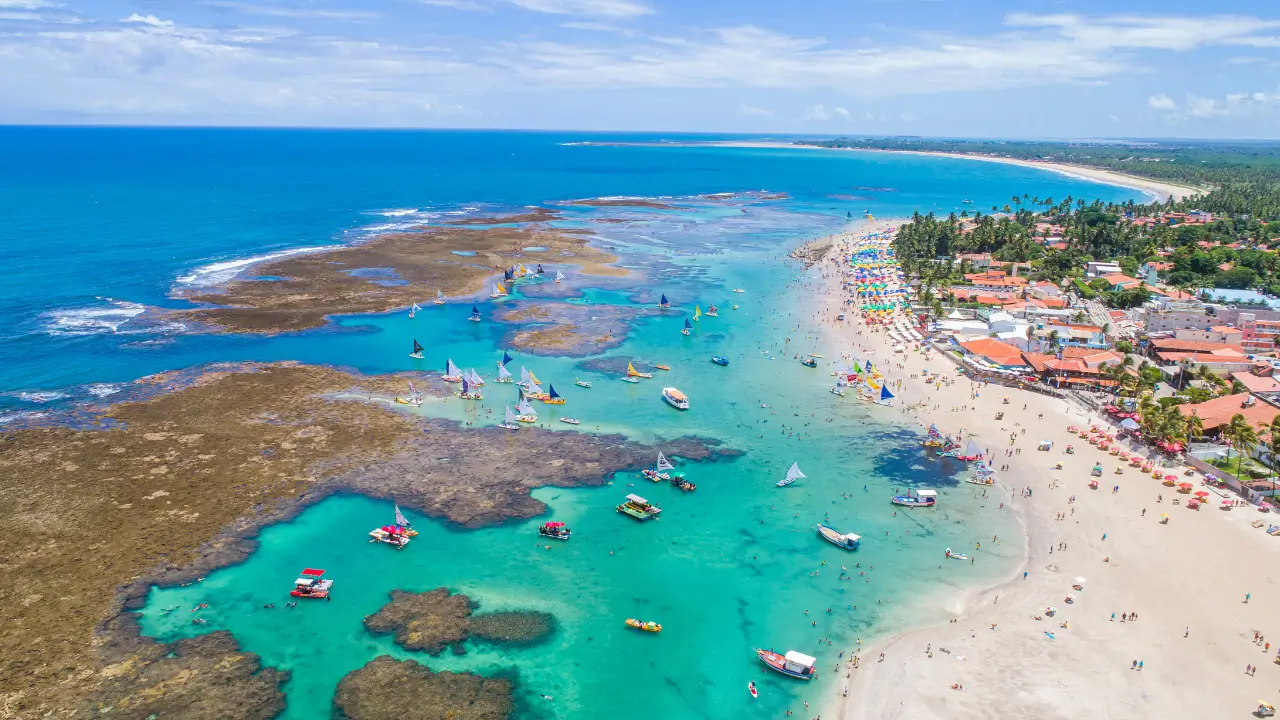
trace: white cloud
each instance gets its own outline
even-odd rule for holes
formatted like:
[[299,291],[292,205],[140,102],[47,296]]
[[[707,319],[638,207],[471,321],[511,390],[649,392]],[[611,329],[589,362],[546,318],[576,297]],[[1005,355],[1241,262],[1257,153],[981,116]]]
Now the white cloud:
[[1188,94],[1187,99],[1187,110],[1190,115],[1197,117],[1210,117],[1227,115],[1228,111],[1224,108],[1219,107],[1216,100],[1208,98]]
[[426,5],[450,8],[463,11],[484,12],[490,12],[491,8],[474,0],[418,0],[418,2]]
[[148,25],[154,27],[172,27],[176,24],[172,21],[162,20],[153,15],[141,15],[134,13],[120,22],[129,23],[138,23]]
[[848,120],[851,116],[849,111],[842,107],[833,107],[829,109],[823,103],[809,107],[802,117],[806,120],[824,122],[838,118]]
[[643,4],[629,0],[507,0],[513,4],[525,9],[544,13],[627,19],[654,13],[651,8]]
[[1121,118],[1117,115],[1111,114],[1112,115],[1108,115],[1108,118],[1113,122],[1117,122],[1115,123],[1121,122]]
[[750,106],[740,102],[738,109],[738,115],[742,116],[773,117],[773,113],[766,109]]
[[245,2],[240,2],[233,0],[208,0],[205,4],[212,6],[235,10],[242,13],[274,17],[301,18],[316,18],[353,21],[376,19],[380,14],[372,11],[311,8],[295,8]]
[[32,10],[53,7],[51,3],[45,2],[45,0],[0,0],[0,9]]
[[1160,110],[1173,110],[1177,107],[1176,102],[1166,95],[1162,93],[1157,95],[1149,96],[1147,102],[1150,108]]

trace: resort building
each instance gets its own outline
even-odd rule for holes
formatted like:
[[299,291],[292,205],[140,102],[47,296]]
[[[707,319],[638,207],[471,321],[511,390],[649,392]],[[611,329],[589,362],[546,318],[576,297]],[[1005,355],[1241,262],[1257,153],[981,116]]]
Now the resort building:
[[1062,324],[1054,323],[1041,326],[1034,332],[1036,336],[1047,341],[1051,334],[1056,333],[1057,340],[1060,345],[1108,349],[1109,344],[1101,327],[1092,325],[1070,324]]
[[1150,342],[1150,352],[1170,375],[1181,369],[1197,370],[1200,365],[1206,366],[1214,373],[1224,377],[1234,372],[1249,372],[1255,363],[1242,352],[1241,346],[1228,344],[1166,338],[1153,338]]
[[1123,271],[1120,266],[1114,262],[1106,261],[1108,262],[1088,262],[1085,269],[1087,278],[1095,278],[1113,274],[1119,274]]
[[1061,388],[1091,388],[1100,389],[1114,387],[1118,382],[1102,376],[1101,364],[1091,366],[1082,358],[1073,358],[1060,354],[1056,356],[1039,353],[1025,353],[1024,359],[1040,377],[1045,384]]
[[1112,291],[1119,291],[1138,287],[1142,285],[1142,281],[1128,276],[1121,273],[1113,273],[1101,276],[1101,279],[1108,283]]
[[1271,367],[1266,365],[1267,374],[1259,375],[1256,371],[1231,373],[1230,378],[1234,381],[1238,381],[1247,388],[1250,393],[1280,393],[1280,381],[1270,374]]
[[1219,323],[1217,319],[1209,314],[1204,306],[1197,302],[1191,303],[1156,301],[1146,303],[1143,321],[1145,331],[1150,334],[1173,332],[1182,329],[1196,329],[1205,330]]
[[1179,410],[1186,418],[1195,415],[1200,419],[1203,427],[1203,433],[1208,436],[1213,436],[1237,414],[1241,414],[1250,425],[1256,428],[1260,425],[1269,425],[1276,416],[1280,414],[1280,408],[1250,393],[1239,393],[1216,398],[1206,402],[1192,405],[1186,404],[1177,406]]
[[983,338],[957,343],[962,353],[967,357],[973,357],[988,365],[1002,369],[1025,368],[1028,364],[1023,358],[1022,352],[1019,348],[992,338]]
[[1180,340],[1196,341],[1241,346],[1244,338],[1242,330],[1228,325],[1218,325],[1204,330],[1186,329],[1176,330],[1173,334],[1173,339]]
[[1030,284],[1026,278],[1010,275],[1001,270],[988,270],[983,273],[973,273],[964,275],[967,282],[979,291],[1002,293],[1010,293],[1022,290]]

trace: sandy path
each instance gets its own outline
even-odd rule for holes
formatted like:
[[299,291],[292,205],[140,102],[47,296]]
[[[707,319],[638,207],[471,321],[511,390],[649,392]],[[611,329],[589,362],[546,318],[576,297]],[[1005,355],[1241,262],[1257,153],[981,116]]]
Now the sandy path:
[[[976,389],[944,358],[892,354],[887,337],[854,321],[819,320],[850,352],[874,346],[879,368],[891,379],[905,380],[895,408],[881,411],[901,422],[906,406],[928,397],[929,409],[909,412],[921,423],[936,422],[944,431],[976,433],[983,448],[994,448],[996,465],[1010,464],[993,490],[1027,527],[1027,562],[1003,584],[942,601],[958,621],[907,633],[862,649],[860,669],[851,670],[849,697],[834,697],[823,714],[852,720],[891,718],[1193,718],[1246,717],[1259,699],[1280,701],[1280,666],[1272,662],[1277,650],[1253,644],[1254,633],[1273,634],[1280,646],[1278,567],[1280,540],[1248,525],[1255,519],[1280,520],[1248,509],[1191,511],[1172,504],[1173,490],[1128,467],[1122,475],[1111,474],[1120,462],[1064,431],[1068,424],[1086,424],[1090,416],[1061,400],[995,386]],[[831,319],[840,303],[835,265],[823,264],[829,287],[820,293]],[[940,389],[909,377],[926,367],[956,380]],[[1088,490],[1089,469],[1100,460],[1106,470],[1100,490]],[[1076,576],[1088,578],[1074,604],[1063,603]],[[1011,430],[1023,454],[1004,458]],[[1040,439],[1054,440],[1054,450],[1045,454],[1034,449]],[[1058,607],[1058,617],[1034,620],[1049,604]],[[1135,622],[1120,622],[1121,613],[1137,612]],[[1249,664],[1259,666],[1254,677],[1243,673]],[[1062,453],[1068,443],[1077,446],[1074,456]],[[1129,670],[1137,659],[1144,662],[1143,671]],[[1158,524],[1162,511],[1171,517],[1168,525]]]

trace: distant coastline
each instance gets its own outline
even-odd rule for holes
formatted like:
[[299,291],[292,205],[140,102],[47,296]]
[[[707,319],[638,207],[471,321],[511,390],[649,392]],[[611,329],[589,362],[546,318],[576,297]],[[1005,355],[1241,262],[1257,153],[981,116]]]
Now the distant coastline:
[[778,141],[707,141],[699,142],[643,143],[596,143],[612,145],[642,145],[680,147],[704,146],[779,149],[800,149],[832,151],[882,153],[930,156],[1003,163],[1045,170],[1100,183],[1133,189],[1145,193],[1162,202],[1170,197],[1177,200],[1204,193],[1205,189],[1181,185],[1098,168],[1075,164],[1024,160],[986,155],[907,150],[888,150],[868,148],[831,148]]

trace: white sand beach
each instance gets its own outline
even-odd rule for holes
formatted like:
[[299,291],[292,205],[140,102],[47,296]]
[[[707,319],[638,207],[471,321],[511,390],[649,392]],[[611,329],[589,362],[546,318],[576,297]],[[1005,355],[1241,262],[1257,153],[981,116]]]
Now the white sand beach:
[[[1221,511],[1217,494],[1199,512],[1185,508],[1186,496],[1065,431],[1067,426],[1104,422],[1063,400],[998,386],[978,387],[937,352],[894,354],[885,332],[863,326],[852,312],[844,323],[834,319],[841,305],[839,266],[825,260],[821,266],[827,281],[814,319],[857,358],[870,348],[889,381],[904,380],[894,408],[872,409],[900,422],[907,413],[924,427],[934,421],[944,432],[976,434],[980,447],[993,449],[995,466],[1010,465],[989,490],[992,500],[1018,516],[1026,531],[1026,561],[1002,583],[943,603],[954,621],[914,631],[857,648],[859,660],[820,716],[847,720],[993,718],[1245,718],[1261,700],[1280,701],[1280,667],[1268,636],[1279,646],[1280,540],[1249,524],[1280,521],[1246,507]],[[949,385],[924,384],[919,375],[925,367],[953,381]],[[1095,462],[1105,468],[1097,491],[1087,487]],[[843,252],[865,228],[835,238]],[[1183,477],[1180,466],[1170,471],[1200,489],[1201,476]],[[993,538],[975,527],[973,540],[986,546]],[[960,549],[982,562],[982,551],[973,545]],[[1054,441],[1049,453],[1035,450],[1040,440]],[[1077,577],[1085,578],[1080,591],[1071,589]],[[1058,608],[1055,618],[1044,615],[1049,605]],[[956,563],[956,575],[962,575],[968,564]]]

